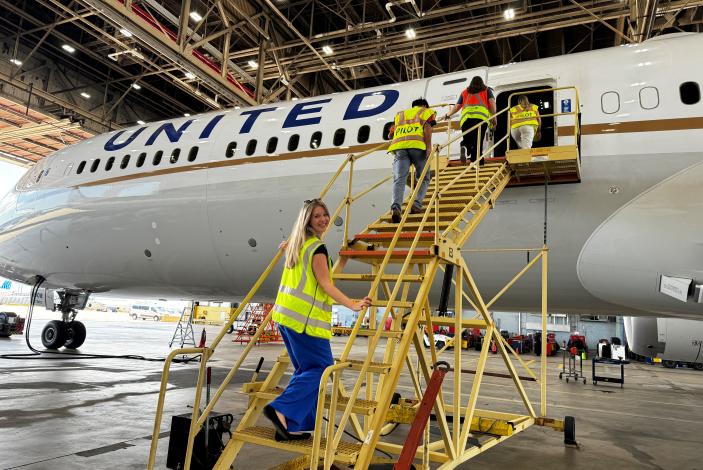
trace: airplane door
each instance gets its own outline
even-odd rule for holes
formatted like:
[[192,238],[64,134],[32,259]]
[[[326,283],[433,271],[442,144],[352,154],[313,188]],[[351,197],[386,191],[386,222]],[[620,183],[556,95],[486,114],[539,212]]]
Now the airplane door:
[[[438,118],[444,116],[456,102],[463,89],[467,87],[474,76],[480,76],[485,82],[487,75],[487,68],[483,67],[454,73],[430,79],[427,84],[425,92],[425,97],[431,106],[436,110]],[[437,127],[433,136],[433,144],[445,144],[448,140],[448,135],[446,130],[446,126],[443,124]],[[459,122],[458,113],[453,116],[451,133],[449,134],[449,138],[456,138],[459,134]],[[451,158],[458,158],[460,139],[450,145],[449,152]],[[441,155],[446,155],[447,150],[443,150]],[[445,132],[437,132],[443,128]]]

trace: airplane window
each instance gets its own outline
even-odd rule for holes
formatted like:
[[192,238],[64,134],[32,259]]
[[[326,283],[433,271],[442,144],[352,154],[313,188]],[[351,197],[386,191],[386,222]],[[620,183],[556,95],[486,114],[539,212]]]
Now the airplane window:
[[199,147],[195,146],[191,148],[188,155],[188,161],[191,162],[195,161],[195,160],[197,156]]
[[370,126],[366,125],[360,127],[358,132],[357,139],[358,143],[364,143],[368,141],[370,134]]
[[112,168],[114,164],[115,159],[114,155],[107,160],[105,167],[105,171],[110,171]]
[[120,166],[121,169],[126,169],[130,160],[130,155],[125,155],[122,160]]
[[298,134],[295,134],[290,137],[288,144],[288,151],[294,151],[298,148],[300,137]]
[[395,123],[392,121],[390,122],[389,122],[384,125],[382,138],[385,140],[390,140],[389,133],[391,126]]
[[163,151],[159,150],[154,154],[153,161],[153,165],[156,166],[160,164],[163,155]]
[[345,138],[346,130],[342,128],[336,130],[333,139],[333,144],[336,146],[341,146],[344,142]]
[[97,169],[99,165],[100,161],[100,159],[95,159],[92,164],[90,169],[91,173],[95,172]]
[[77,168],[77,174],[81,174],[83,171],[85,167],[86,163],[86,161],[82,161]]
[[44,170],[40,171],[35,180],[35,183],[38,183],[40,180],[44,172],[42,171]]
[[175,148],[172,152],[170,158],[170,162],[171,164],[175,164],[178,161],[180,153],[180,149],[179,148]]
[[602,112],[606,114],[613,114],[619,111],[620,107],[620,98],[618,93],[613,91],[605,92],[601,97],[601,104]]
[[226,158],[231,158],[234,156],[237,146],[237,142],[230,142],[227,147],[226,152]]
[[648,109],[647,110],[656,108],[659,104],[659,95],[657,87],[645,87],[640,90],[639,95],[640,106],[644,109]]
[[322,136],[322,132],[318,131],[317,131],[312,134],[312,136],[310,142],[310,148],[317,149],[320,145]]
[[267,145],[267,149],[266,151],[270,154],[275,152],[277,146],[278,138],[276,137],[271,137],[268,141]]
[[687,105],[697,104],[700,100],[701,96],[700,88],[697,82],[689,81],[681,84],[679,88],[681,101]]
[[138,167],[142,167],[145,161],[147,155],[146,152],[142,152],[139,156],[136,165]]
[[257,140],[255,139],[251,139],[247,144],[246,151],[246,155],[249,156],[253,155],[255,153],[257,144]]

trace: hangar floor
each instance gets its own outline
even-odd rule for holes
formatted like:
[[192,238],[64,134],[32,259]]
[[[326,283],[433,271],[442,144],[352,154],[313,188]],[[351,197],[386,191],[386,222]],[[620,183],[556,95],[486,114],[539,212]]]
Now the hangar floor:
[[[11,469],[141,469],[145,467],[162,363],[117,359],[81,360],[55,360],[43,359],[11,360],[1,359],[0,364],[0,430],[2,437],[0,448],[0,469]],[[534,462],[544,469],[590,469],[602,464],[618,469],[701,469],[700,450],[703,446],[703,374],[689,369],[668,370],[661,367],[637,364],[626,366],[626,388],[605,384],[564,383],[557,378],[562,359],[552,357],[549,364],[549,407],[551,416],[574,415],[580,449],[564,448],[561,434],[545,428],[534,427],[464,465],[477,464],[486,469],[513,468],[516,462]],[[148,357],[164,357],[175,325],[131,320],[105,321],[83,316],[88,328],[88,339],[81,351],[104,354],[138,354]],[[168,443],[169,416],[189,412],[197,364],[175,366],[168,396],[157,468],[164,468]],[[509,380],[489,377],[484,380],[479,406],[506,411],[523,411]],[[291,456],[248,445],[245,464],[235,462],[235,468],[266,469]],[[213,382],[218,384],[242,347],[226,339],[214,362]],[[258,357],[266,357],[264,369],[270,368],[279,346],[259,346],[244,370],[234,378],[232,389],[249,380]],[[240,417],[246,405],[244,396],[232,392],[218,408]],[[0,354],[27,352],[23,338],[0,339]],[[40,345],[38,334],[49,315],[40,313],[33,327],[34,345]],[[536,400],[540,392],[535,383],[527,383],[528,392]],[[333,338],[333,350],[342,350],[344,338]],[[500,370],[499,358],[493,356],[488,367]],[[404,381],[400,391],[410,393],[409,380]],[[218,328],[208,327],[209,338],[214,337]],[[464,351],[469,358],[476,358],[476,351]]]

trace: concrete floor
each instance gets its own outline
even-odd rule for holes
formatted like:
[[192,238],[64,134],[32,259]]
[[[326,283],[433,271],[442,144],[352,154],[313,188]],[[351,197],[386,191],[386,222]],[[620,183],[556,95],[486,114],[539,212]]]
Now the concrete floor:
[[[162,363],[122,359],[76,360],[41,359],[0,360],[0,469],[143,469],[146,465]],[[565,383],[557,378],[562,359],[552,358],[549,364],[549,416],[561,418],[566,414],[576,416],[578,449],[563,447],[563,435],[546,428],[533,427],[465,464],[461,468],[477,465],[484,469],[536,466],[546,469],[589,469],[599,466],[622,469],[703,469],[703,374],[689,369],[668,370],[658,366],[634,364],[626,366],[626,387],[606,384]],[[119,316],[105,322],[105,314],[82,315],[88,327],[88,338],[81,352],[108,354],[137,354],[149,357],[164,357],[175,325],[127,320]],[[189,411],[197,365],[175,365],[172,372],[156,468],[165,468],[170,416]],[[244,382],[248,382],[260,355],[266,358],[264,369],[269,369],[278,352],[278,345],[258,346],[223,399],[217,409],[234,414],[236,421],[247,406],[245,396],[234,392]],[[487,377],[483,383],[478,407],[502,411],[522,412],[523,408],[510,380]],[[254,446],[246,446],[234,468],[265,469],[291,456]],[[213,383],[218,384],[243,348],[226,339],[215,357]],[[23,338],[0,339],[0,354],[27,352]],[[39,333],[50,313],[37,312],[32,336],[34,344],[40,346]],[[411,396],[410,379],[403,378],[399,391],[405,396]],[[500,358],[491,357],[488,368],[497,372],[503,368]],[[529,395],[536,402],[540,393],[535,383],[527,383]],[[333,349],[340,352],[344,338],[333,338]],[[465,359],[475,361],[477,352],[464,351]],[[394,434],[403,440],[405,431],[402,426]],[[213,338],[218,328],[208,327],[209,339]],[[466,376],[464,390],[469,391],[471,376]],[[363,357],[361,346],[356,349],[356,357]]]

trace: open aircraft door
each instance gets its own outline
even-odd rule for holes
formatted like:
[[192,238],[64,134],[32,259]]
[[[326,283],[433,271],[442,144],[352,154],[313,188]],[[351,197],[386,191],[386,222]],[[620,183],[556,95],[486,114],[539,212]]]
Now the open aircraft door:
[[[435,78],[429,79],[425,93],[425,97],[429,103],[436,110],[438,119],[445,115],[456,102],[462,91],[467,87],[474,76],[480,76],[485,82],[487,75],[487,68],[483,67],[454,73]],[[459,136],[459,119],[460,113],[456,113],[453,117],[452,124],[452,130],[448,137],[446,123],[443,123],[435,128],[435,132],[433,136],[433,144],[443,144],[447,142],[448,138],[453,138]],[[451,158],[459,158],[459,140],[448,147]],[[446,150],[441,153],[445,155]]]

